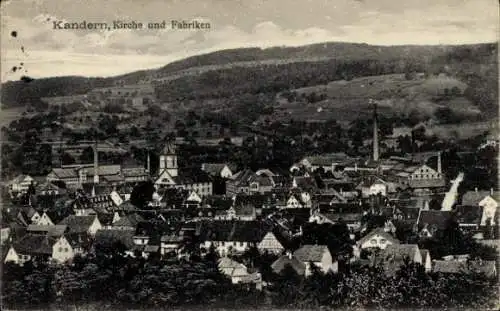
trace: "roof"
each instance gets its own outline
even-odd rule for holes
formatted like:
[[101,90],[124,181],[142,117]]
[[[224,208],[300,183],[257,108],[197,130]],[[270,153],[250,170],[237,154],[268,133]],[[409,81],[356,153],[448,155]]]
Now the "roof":
[[162,150],[162,154],[165,155],[175,155],[176,153],[176,146],[174,142],[172,141],[167,141],[165,145]]
[[465,261],[449,260],[437,260],[433,261],[433,266],[432,268],[433,272],[440,273],[459,273],[463,272],[467,270],[467,262]]
[[257,243],[260,242],[267,232],[267,227],[264,223],[256,221],[226,221],[212,220],[210,221],[202,221],[197,224],[197,233],[202,241],[224,241],[247,242],[253,242]]
[[304,245],[301,247],[293,253],[294,257],[295,257],[302,262],[307,263],[312,261],[313,262],[320,262],[325,252],[329,252],[328,247],[324,245]]
[[246,266],[242,264],[227,257],[224,257],[220,259],[218,265],[219,269],[224,269],[231,276],[236,276],[235,274],[238,270],[243,271],[244,271],[245,275],[248,274]]
[[467,206],[459,205],[461,206],[456,206],[454,210],[455,216],[459,224],[469,224],[480,225],[483,212],[483,207],[477,206]]
[[462,205],[465,205],[476,206],[486,197],[490,195],[490,191],[469,191],[465,193],[464,194],[462,198]]
[[452,217],[452,211],[428,210],[422,210],[417,221],[420,228],[421,227],[426,225],[433,226],[437,229],[441,230],[446,229]]
[[74,168],[53,168],[52,171],[52,173],[56,175],[57,177],[61,179],[78,178],[78,175]]
[[214,175],[220,175],[221,171],[227,166],[225,163],[203,163],[202,165],[202,169],[208,173]]
[[245,169],[245,170],[238,172],[230,177],[230,180],[238,186],[248,186],[248,181],[252,175],[253,176],[255,174],[252,170],[248,169]]
[[294,177],[295,182],[298,188],[305,190],[315,189],[318,188],[316,181],[313,177]]
[[478,260],[474,260],[476,261],[469,261],[469,267],[470,271],[477,273],[483,273],[488,277],[495,277],[497,273],[496,266],[496,262],[494,261]]
[[133,241],[133,237],[135,232],[131,230],[101,229],[96,232],[95,241],[96,245],[111,245],[116,242],[121,242],[128,249],[132,249],[135,245]]
[[235,215],[238,217],[239,216],[255,216],[256,212],[255,206],[249,204],[245,204],[243,205],[238,205],[233,207],[235,211]]
[[334,153],[307,157],[303,160],[307,160],[312,166],[332,166],[332,163],[333,164],[350,160],[350,157],[346,155],[346,154],[342,152],[337,152],[339,153]]
[[52,255],[52,248],[54,244],[58,241],[59,237],[51,236],[47,235],[31,234],[27,234],[14,244],[13,247],[17,252],[22,254],[43,255]]
[[[119,165],[99,165],[97,171],[99,176],[115,175],[119,175],[121,172],[121,166]],[[80,169],[83,170],[89,175],[95,175],[95,171],[93,166],[91,167],[85,167]]]
[[362,244],[369,240],[373,237],[377,235],[379,235],[383,237],[394,244],[399,244],[400,242],[389,233],[385,231],[384,232],[384,228],[376,228],[371,231],[366,235],[359,240],[358,242],[361,244]]
[[289,265],[300,275],[305,275],[306,265],[295,257],[293,255],[291,258],[287,255],[283,255],[274,262],[271,266],[271,267],[275,273],[279,273],[284,270],[284,268],[288,265]]
[[119,220],[112,224],[113,227],[130,227],[135,229],[140,222],[144,221],[143,217],[136,213],[132,213],[121,217]]
[[69,233],[82,233],[87,232],[92,224],[93,224],[97,217],[96,215],[86,216],[80,216],[70,215],[64,219],[58,224],[61,225],[67,225],[69,229]]
[[65,225],[54,225],[50,226],[34,225],[30,225],[27,227],[27,231],[32,233],[48,235],[49,236],[63,236],[66,231],[68,227]]
[[384,254],[386,259],[390,259],[399,262],[403,262],[403,261],[406,257],[410,259],[413,259],[416,255],[420,253],[420,251],[417,244],[393,244],[392,245],[388,245],[383,251]]
[[178,171],[178,175],[173,177],[172,177],[175,183],[178,184],[184,184],[203,183],[207,183],[211,181],[211,179],[207,172],[203,171],[200,169],[193,169],[189,170],[182,170]]
[[408,186],[412,188],[435,188],[444,187],[446,186],[446,182],[444,178],[438,178],[434,179],[409,179],[408,182]]

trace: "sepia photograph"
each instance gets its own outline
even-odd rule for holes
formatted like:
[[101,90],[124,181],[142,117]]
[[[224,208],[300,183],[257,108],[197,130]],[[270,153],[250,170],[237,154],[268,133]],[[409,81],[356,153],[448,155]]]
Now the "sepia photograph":
[[7,0],[1,2],[0,69],[0,138],[1,309],[74,311],[121,310],[418,310],[499,310],[500,191],[499,186],[499,67],[500,4],[498,0],[119,0]]

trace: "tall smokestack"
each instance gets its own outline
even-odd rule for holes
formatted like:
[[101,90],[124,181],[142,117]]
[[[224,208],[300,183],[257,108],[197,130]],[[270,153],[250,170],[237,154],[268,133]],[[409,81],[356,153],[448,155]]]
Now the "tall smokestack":
[[374,161],[378,161],[379,157],[379,151],[378,132],[377,113],[377,106],[378,105],[374,104],[373,123],[373,159]]
[[441,154],[441,152],[438,152],[437,166],[437,170],[440,175],[442,172]]
[[151,173],[150,156],[150,152],[148,148],[147,153],[147,172],[149,176]]
[[99,182],[99,178],[98,167],[99,169],[98,162],[98,152],[97,141],[95,141],[94,144],[94,165],[94,173],[93,182],[94,184],[98,184]]

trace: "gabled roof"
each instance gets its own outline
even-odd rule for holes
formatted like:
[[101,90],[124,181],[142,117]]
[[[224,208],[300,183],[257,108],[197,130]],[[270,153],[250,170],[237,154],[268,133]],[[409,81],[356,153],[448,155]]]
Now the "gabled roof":
[[202,221],[197,224],[197,234],[202,241],[223,241],[246,242],[253,242],[257,243],[260,242],[267,232],[267,227],[264,223],[256,221],[225,221],[213,220],[211,221]]
[[271,267],[275,273],[279,273],[284,270],[284,268],[288,265],[289,265],[296,271],[298,275],[304,275],[306,268],[306,264],[299,260],[294,256],[291,257],[291,258],[287,255],[283,255],[274,262],[271,266]]
[[426,225],[430,226],[434,226],[436,229],[441,230],[446,229],[452,217],[452,211],[428,210],[421,210],[419,217],[417,221],[419,227],[422,227]]
[[119,220],[112,224],[113,227],[130,227],[135,229],[140,222],[144,221],[143,217],[136,213],[132,213],[124,216],[119,219]]
[[328,247],[325,245],[304,245],[301,247],[293,253],[294,257],[295,257],[302,262],[307,263],[312,261],[313,262],[321,262],[322,258],[325,253],[325,252],[329,252]]
[[433,272],[438,273],[460,273],[468,271],[467,266],[467,262],[465,261],[449,260],[436,260],[432,262],[434,263],[432,268]]
[[359,244],[363,244],[368,241],[373,237],[377,235],[379,235],[383,237],[394,244],[399,244],[400,242],[389,233],[384,231],[384,228],[376,228],[371,231],[366,235],[359,240]]
[[105,245],[110,246],[116,242],[121,242],[128,249],[133,249],[135,245],[133,241],[134,231],[132,230],[127,230],[101,229],[96,232],[95,241],[96,245]]
[[203,163],[202,165],[202,169],[208,173],[214,175],[220,175],[221,171],[227,166],[225,163]]
[[60,225],[64,225],[68,226],[69,230],[69,233],[82,233],[87,232],[92,224],[93,224],[97,217],[96,215],[86,216],[80,216],[70,215],[64,219],[58,224]]
[[30,225],[26,228],[29,233],[46,235],[49,236],[54,236],[56,237],[64,235],[67,231],[68,227],[67,225],[52,225],[48,226],[38,225]]
[[490,195],[490,191],[469,191],[465,193],[464,194],[462,198],[462,205],[476,206],[486,197]]
[[459,224],[467,224],[480,225],[483,212],[483,207],[477,206],[468,206],[460,205],[455,207],[454,211],[456,219],[457,220]]
[[13,247],[17,252],[21,254],[40,255],[52,255],[52,248],[54,244],[58,241],[59,237],[51,236],[47,235],[31,234],[26,234],[25,236],[15,243],[14,243]]

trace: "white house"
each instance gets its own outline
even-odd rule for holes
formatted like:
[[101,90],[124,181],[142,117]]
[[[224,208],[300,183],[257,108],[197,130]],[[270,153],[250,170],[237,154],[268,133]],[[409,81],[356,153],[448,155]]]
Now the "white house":
[[58,263],[63,263],[74,258],[74,251],[67,239],[63,236],[56,237],[47,235],[27,234],[17,242],[9,248],[4,262],[13,262],[18,264],[22,264],[36,257],[39,257],[54,261]]
[[41,217],[37,220],[35,224],[37,225],[44,226],[53,226],[54,224],[48,215],[44,212]]
[[19,175],[11,181],[9,182],[8,186],[11,193],[15,192],[18,193],[26,193],[32,183],[34,183],[34,179],[31,176],[27,175]]
[[378,228],[373,230],[366,235],[357,242],[359,248],[363,249],[374,248],[385,249],[389,245],[399,244],[400,242],[389,233],[384,230],[384,228]]
[[281,254],[285,249],[282,244],[278,240],[273,232],[268,232],[259,243],[257,246],[258,250],[263,253],[267,252],[270,253],[277,254]]
[[94,237],[98,230],[102,229],[103,227],[97,216],[97,215],[82,216],[70,215],[61,221],[58,225],[67,225],[69,233],[86,233]]
[[218,267],[221,272],[231,278],[232,284],[237,284],[252,283],[256,285],[256,288],[260,290],[262,287],[262,279],[260,273],[249,273],[247,267],[240,263],[226,257],[219,259]]
[[202,166],[202,170],[213,176],[216,176],[224,178],[230,178],[233,174],[233,173],[227,164],[221,163],[203,163]]
[[488,223],[493,226],[496,225],[495,222],[495,216],[497,212],[498,205],[498,201],[490,194],[485,197],[479,202],[479,206],[483,207],[483,214],[481,220],[481,226],[486,226]]
[[331,254],[327,246],[323,245],[304,245],[293,253],[293,256],[303,263],[305,264],[305,276],[308,276],[312,274],[310,263],[314,264],[316,266],[324,273],[326,273],[330,271],[334,272],[338,272],[338,262],[336,261],[334,262]]

